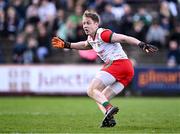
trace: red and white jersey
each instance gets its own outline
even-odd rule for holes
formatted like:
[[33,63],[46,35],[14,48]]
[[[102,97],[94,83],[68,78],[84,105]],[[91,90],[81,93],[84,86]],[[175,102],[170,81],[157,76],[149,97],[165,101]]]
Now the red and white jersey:
[[96,34],[94,38],[94,39],[90,36],[88,36],[87,41],[92,47],[100,58],[105,62],[114,61],[114,60],[123,59],[128,59],[128,58],[126,54],[122,48],[121,44],[119,43],[111,43],[111,41],[112,31],[108,29],[98,28],[96,32]]

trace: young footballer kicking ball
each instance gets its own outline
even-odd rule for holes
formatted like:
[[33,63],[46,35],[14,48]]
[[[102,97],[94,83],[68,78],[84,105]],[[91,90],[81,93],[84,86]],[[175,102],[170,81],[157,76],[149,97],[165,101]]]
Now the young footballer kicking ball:
[[53,47],[58,48],[67,48],[72,49],[83,50],[94,49],[98,56],[104,61],[104,65],[100,71],[96,74],[94,78],[91,82],[87,90],[88,96],[95,100],[98,105],[100,109],[104,114],[104,117],[102,122],[101,127],[115,127],[116,123],[114,116],[119,110],[119,108],[114,106],[110,103],[110,99],[111,99],[122,91],[131,81],[134,75],[134,70],[131,62],[122,48],[121,43],[124,43],[132,45],[137,45],[143,50],[148,53],[150,52],[154,52],[158,51],[158,48],[152,45],[142,42],[137,39],[133,37],[127,36],[122,34],[114,33],[111,30],[102,28],[99,27],[100,19],[99,15],[95,12],[86,10],[83,15],[82,24],[86,35],[88,35],[87,40],[74,43],[72,43],[65,41],[59,37],[52,37],[52,43]]

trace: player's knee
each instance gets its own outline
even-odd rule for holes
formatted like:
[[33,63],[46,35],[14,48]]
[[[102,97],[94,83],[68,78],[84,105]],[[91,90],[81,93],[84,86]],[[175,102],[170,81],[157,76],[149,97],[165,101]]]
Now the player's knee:
[[93,95],[93,91],[90,87],[87,91],[87,95],[90,97],[94,96]]

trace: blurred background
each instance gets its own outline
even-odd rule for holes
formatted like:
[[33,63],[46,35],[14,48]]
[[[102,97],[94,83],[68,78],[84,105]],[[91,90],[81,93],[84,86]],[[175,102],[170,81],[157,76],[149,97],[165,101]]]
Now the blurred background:
[[63,49],[55,49],[51,47],[50,41],[53,36],[58,36],[69,42],[75,42],[85,40],[87,38],[83,31],[81,22],[83,12],[87,9],[95,10],[99,13],[102,20],[101,27],[110,29],[114,32],[132,36],[142,41],[150,43],[158,47],[160,52],[153,54],[146,54],[136,46],[121,44],[127,53],[135,68],[135,77],[130,85],[121,95],[129,96],[134,95],[156,95],[175,96],[180,95],[180,8],[180,0],[0,0],[0,80],[0,95],[24,95],[28,94],[35,95],[85,95],[87,87],[92,78],[101,67],[102,61],[98,58],[93,50],[82,51]]

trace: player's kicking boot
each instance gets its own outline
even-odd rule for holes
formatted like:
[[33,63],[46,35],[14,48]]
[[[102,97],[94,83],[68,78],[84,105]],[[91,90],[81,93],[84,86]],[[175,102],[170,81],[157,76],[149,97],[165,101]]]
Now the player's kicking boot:
[[104,119],[103,119],[101,127],[113,127],[117,124],[116,123],[114,119],[114,115],[117,114],[118,110],[119,112],[119,108],[117,107],[111,107],[106,113]]
[[103,121],[100,127],[102,128],[103,127],[114,127],[116,125],[116,121],[115,120],[113,116],[112,118],[108,120],[107,118],[105,121]]

